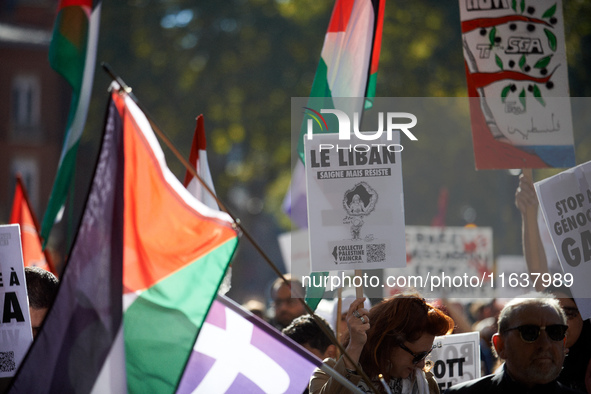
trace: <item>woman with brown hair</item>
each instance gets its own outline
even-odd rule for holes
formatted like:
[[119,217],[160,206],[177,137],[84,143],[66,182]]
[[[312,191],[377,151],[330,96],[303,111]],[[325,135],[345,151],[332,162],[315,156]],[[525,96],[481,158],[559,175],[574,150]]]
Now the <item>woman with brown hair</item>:
[[[393,394],[418,394],[439,393],[439,388],[431,373],[424,371],[426,357],[431,352],[435,336],[450,334],[455,326],[452,319],[414,293],[397,295],[378,304],[369,311],[362,307],[365,298],[355,300],[351,305],[347,314],[347,323],[350,334],[345,339],[347,352],[353,361],[357,363],[372,381],[374,387],[387,394],[384,383]],[[309,389],[312,394],[328,394],[349,392],[333,378],[317,368],[310,382]],[[337,361],[328,358],[325,362],[364,392],[371,392],[368,386],[356,372],[355,368],[347,358],[342,357]],[[379,379],[379,375],[383,376],[383,383]]]

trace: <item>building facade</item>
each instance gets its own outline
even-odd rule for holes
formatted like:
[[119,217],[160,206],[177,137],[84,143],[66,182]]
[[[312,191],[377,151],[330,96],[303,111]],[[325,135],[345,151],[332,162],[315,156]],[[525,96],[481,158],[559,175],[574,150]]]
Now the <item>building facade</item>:
[[57,168],[67,120],[71,90],[63,78],[49,66],[48,52],[58,0],[5,0],[0,3],[0,223],[7,223],[13,198],[16,172],[21,173],[34,210],[41,221],[50,194]]

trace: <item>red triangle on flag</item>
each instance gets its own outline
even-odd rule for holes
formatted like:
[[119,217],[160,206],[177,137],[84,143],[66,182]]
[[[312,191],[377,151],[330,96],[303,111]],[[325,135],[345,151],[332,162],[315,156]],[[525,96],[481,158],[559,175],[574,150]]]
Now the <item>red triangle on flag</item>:
[[24,267],[36,266],[56,274],[51,258],[47,250],[42,251],[42,241],[39,234],[40,230],[39,223],[31,207],[26,189],[21,176],[17,174],[14,198],[9,223],[12,224],[19,224],[20,226]]

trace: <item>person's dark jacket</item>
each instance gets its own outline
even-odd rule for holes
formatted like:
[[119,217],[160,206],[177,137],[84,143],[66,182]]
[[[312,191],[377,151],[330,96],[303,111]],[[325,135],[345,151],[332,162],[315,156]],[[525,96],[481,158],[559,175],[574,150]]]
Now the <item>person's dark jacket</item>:
[[509,394],[572,394],[580,394],[580,392],[571,389],[567,387],[555,380],[547,384],[541,385],[537,385],[529,389],[520,383],[514,380],[506,373],[504,367],[502,370],[494,374],[452,386],[443,393],[446,394],[490,394],[494,393]]

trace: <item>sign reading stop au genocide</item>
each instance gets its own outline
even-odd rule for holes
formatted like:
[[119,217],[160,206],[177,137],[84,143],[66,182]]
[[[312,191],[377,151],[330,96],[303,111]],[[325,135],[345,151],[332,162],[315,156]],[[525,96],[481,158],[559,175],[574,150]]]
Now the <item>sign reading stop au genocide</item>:
[[340,140],[338,133],[315,134],[312,139],[305,138],[306,170],[308,214],[311,266],[313,272],[323,271],[365,269],[380,269],[390,267],[402,267],[406,265],[405,254],[404,209],[402,184],[400,135],[397,131],[389,136],[385,133],[377,139],[363,140],[351,133],[349,140]]
[[583,164],[536,183],[535,187],[543,214],[562,268],[564,272],[560,273],[552,273],[543,284],[547,287],[552,286],[560,287],[562,285],[570,288],[583,319],[591,318],[591,288],[588,283],[591,276],[591,161]]

